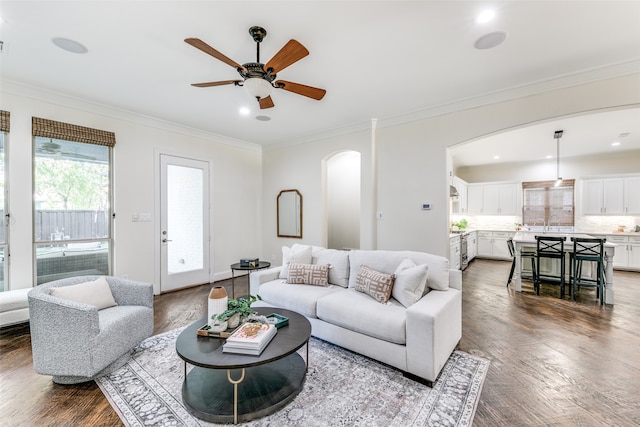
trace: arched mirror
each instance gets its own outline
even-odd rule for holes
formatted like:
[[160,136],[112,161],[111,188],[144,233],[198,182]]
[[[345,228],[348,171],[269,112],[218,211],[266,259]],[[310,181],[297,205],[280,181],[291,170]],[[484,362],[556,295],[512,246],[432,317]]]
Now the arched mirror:
[[277,197],[277,237],[283,237],[302,238],[302,195],[298,190],[294,189],[280,191]]

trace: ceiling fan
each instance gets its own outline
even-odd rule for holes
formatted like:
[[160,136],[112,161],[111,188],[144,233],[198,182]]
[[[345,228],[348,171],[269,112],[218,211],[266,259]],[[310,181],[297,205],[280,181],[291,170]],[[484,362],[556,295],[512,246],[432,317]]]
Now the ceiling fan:
[[97,160],[96,157],[91,156],[69,151],[64,151],[62,145],[55,142],[50,138],[49,141],[40,142],[36,144],[36,152],[40,154],[44,157],[57,158],[63,158],[69,160],[79,159],[86,160]]
[[257,48],[256,62],[249,62],[241,65],[221,53],[198,38],[186,38],[185,42],[223,62],[235,68],[243,80],[229,80],[191,84],[196,87],[208,87],[232,84],[236,86],[245,86],[250,94],[257,99],[261,109],[272,108],[274,104],[270,96],[273,88],[282,89],[320,101],[326,95],[326,90],[288,81],[281,80],[275,81],[277,73],[308,55],[309,51],[297,41],[292,39],[265,64],[260,62],[260,44],[267,34],[264,28],[257,26],[253,26],[249,30]]

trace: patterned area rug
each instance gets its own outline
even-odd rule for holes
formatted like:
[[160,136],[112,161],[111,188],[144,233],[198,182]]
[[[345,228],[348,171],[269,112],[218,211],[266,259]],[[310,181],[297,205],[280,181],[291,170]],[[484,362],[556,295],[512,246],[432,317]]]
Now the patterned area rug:
[[[452,354],[432,388],[404,377],[399,371],[365,357],[312,337],[309,350],[311,362],[303,390],[292,402],[280,411],[263,418],[243,424],[251,427],[323,426],[403,426],[471,426],[489,364],[488,360],[457,351]],[[182,328],[145,339],[135,350],[131,361],[110,375],[97,379],[97,383],[126,426],[217,426],[194,417],[183,406],[181,396],[184,364],[175,351],[175,341]]]

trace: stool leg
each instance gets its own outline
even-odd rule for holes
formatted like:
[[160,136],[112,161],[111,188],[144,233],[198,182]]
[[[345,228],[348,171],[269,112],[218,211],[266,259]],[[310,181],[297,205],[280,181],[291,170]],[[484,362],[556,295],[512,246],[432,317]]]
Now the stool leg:
[[514,272],[516,264],[516,262],[515,257],[512,262],[512,263],[508,280],[506,286],[508,287],[512,279]]

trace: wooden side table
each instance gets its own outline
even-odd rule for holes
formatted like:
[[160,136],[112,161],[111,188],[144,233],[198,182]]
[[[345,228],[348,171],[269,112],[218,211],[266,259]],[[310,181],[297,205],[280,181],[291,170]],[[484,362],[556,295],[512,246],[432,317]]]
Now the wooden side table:
[[253,271],[268,268],[272,265],[270,262],[263,261],[259,261],[258,265],[254,266],[243,266],[239,263],[235,263],[230,266],[232,273],[232,298],[236,299],[235,298],[235,271],[249,271],[248,275]]

